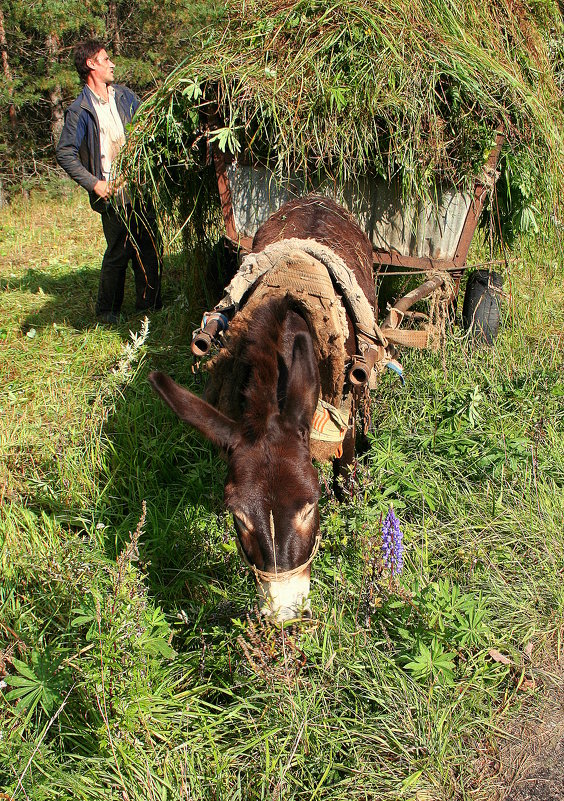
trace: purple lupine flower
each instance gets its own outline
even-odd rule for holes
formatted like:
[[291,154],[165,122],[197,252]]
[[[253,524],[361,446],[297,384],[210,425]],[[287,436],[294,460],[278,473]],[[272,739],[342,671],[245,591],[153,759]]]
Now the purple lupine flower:
[[399,524],[399,520],[395,515],[392,507],[390,506],[388,513],[382,524],[382,554],[384,567],[390,569],[392,575],[401,573],[403,566],[403,536]]
[[390,517],[390,513],[389,512],[382,524],[382,555],[384,568],[390,568],[392,564],[393,545],[392,538],[392,529]]

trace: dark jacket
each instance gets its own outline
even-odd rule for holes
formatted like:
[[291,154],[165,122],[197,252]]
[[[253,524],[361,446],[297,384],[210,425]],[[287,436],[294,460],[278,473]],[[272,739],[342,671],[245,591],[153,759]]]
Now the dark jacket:
[[[86,85],[77,98],[66,110],[64,125],[56,150],[57,161],[70,177],[89,192],[91,207],[102,213],[108,204],[94,193],[93,189],[98,180],[103,180],[100,147],[100,137],[98,119]],[[125,130],[139,104],[139,99],[130,89],[121,85],[114,85],[116,106]]]

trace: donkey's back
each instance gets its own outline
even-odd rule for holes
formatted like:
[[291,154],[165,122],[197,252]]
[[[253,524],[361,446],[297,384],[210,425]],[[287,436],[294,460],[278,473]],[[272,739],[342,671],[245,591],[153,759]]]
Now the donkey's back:
[[252,252],[257,254],[274,242],[286,239],[312,239],[327,247],[340,256],[356,278],[369,303],[375,308],[376,298],[373,276],[373,255],[372,246],[368,238],[348,211],[331,199],[320,195],[308,195],[286,203],[258,229],[253,239]]

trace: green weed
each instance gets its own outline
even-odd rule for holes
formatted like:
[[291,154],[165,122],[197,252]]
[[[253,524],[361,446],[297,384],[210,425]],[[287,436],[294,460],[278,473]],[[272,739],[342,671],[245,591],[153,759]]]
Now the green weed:
[[[455,328],[443,354],[403,352],[406,387],[386,375],[372,401],[368,450],[343,488],[346,500],[338,504],[327,486],[321,501],[323,540],[312,574],[312,623],[280,631],[255,618],[253,583],[237,556],[232,523],[222,508],[223,465],[209,445],[179,423],[151,392],[145,377],[149,369],[163,368],[199,393],[202,378],[192,372],[187,346],[199,316],[180,258],[169,256],[165,267],[166,309],[145,326],[138,318],[115,330],[95,326],[92,305],[101,248],[97,220],[77,194],[58,205],[35,198],[31,204],[2,211],[2,337],[0,565],[0,772],[3,789],[13,799],[242,799],[388,799],[491,798],[493,778],[479,774],[472,756],[486,746],[495,759],[495,735],[524,698],[542,689],[544,659],[561,648],[563,634],[564,492],[562,333],[564,329],[563,272],[557,242],[520,246],[506,276],[503,329],[494,349],[473,348]],[[403,573],[392,578],[382,565],[380,525],[391,501],[402,525],[405,548]]]

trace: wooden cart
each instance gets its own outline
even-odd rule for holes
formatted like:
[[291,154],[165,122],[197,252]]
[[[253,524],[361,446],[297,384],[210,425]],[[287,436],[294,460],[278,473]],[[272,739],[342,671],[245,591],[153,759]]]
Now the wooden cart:
[[[426,278],[417,288],[395,301],[382,324],[386,328],[399,328],[410,308],[416,303],[432,295],[443,282],[445,273],[451,276],[453,298],[457,296],[468,253],[485,201],[495,182],[497,164],[504,138],[502,132],[497,132],[495,142],[481,175],[475,181],[473,191],[467,192],[446,188],[441,190],[434,202],[423,203],[406,208],[402,204],[399,184],[389,184],[382,179],[361,179],[337,188],[328,181],[316,187],[317,191],[333,197],[350,211],[372,242],[376,281],[393,271]],[[251,249],[253,236],[260,225],[286,201],[306,193],[305,185],[298,177],[281,185],[266,169],[229,162],[218,149],[214,148],[213,154],[226,237],[230,244],[244,254]],[[479,270],[467,287],[463,315],[464,326],[491,343],[496,336],[499,323],[499,300],[500,278]],[[399,336],[394,337],[398,344],[419,346],[425,337]]]

